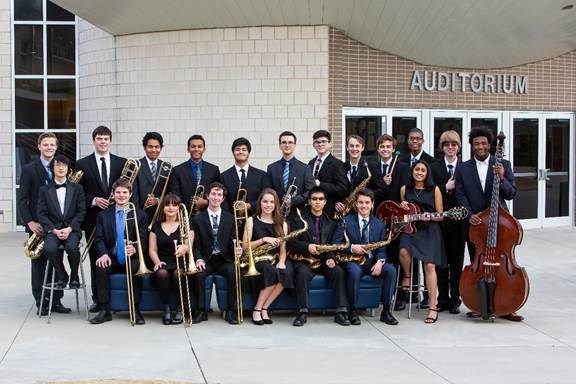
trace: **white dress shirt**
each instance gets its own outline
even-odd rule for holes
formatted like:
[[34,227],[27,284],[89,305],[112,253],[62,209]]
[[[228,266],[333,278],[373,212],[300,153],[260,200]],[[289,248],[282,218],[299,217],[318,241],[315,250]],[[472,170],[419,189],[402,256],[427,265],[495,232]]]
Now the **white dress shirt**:
[[[60,208],[62,215],[64,215],[65,203],[66,189],[68,188],[57,188],[56,191],[57,196]],[[54,184],[59,185],[64,184],[62,183],[58,183],[56,180]],[[65,180],[64,183],[66,182]]]
[[476,164],[477,169],[483,191],[485,191],[486,180],[488,172],[489,165],[489,161],[490,157],[489,156],[483,161],[481,161],[475,158]]

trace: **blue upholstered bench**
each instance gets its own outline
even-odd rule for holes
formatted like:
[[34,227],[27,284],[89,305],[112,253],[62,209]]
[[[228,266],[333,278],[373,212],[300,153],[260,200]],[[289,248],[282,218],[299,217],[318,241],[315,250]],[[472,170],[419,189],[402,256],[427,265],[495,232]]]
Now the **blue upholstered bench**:
[[[125,274],[110,274],[110,309],[114,311],[128,311],[127,285]],[[140,306],[140,310],[147,311],[162,310],[163,308],[159,293],[153,285],[149,276],[144,276],[142,279],[142,293]],[[206,276],[206,290],[205,295],[207,307],[210,309],[212,292],[213,280],[212,276]],[[173,306],[177,305],[176,295],[173,295],[172,300],[172,304]]]
[[[309,293],[310,305],[310,309],[319,309],[324,310],[334,308],[333,290],[329,286],[327,279],[322,275],[317,275],[311,280]],[[382,280],[373,278],[369,276],[363,276],[361,279],[358,307],[364,309],[374,309],[379,307],[380,303]],[[215,275],[216,294],[218,307],[221,312],[225,311],[227,307],[227,281],[221,276]],[[288,310],[297,309],[296,298],[289,295],[284,291],[274,302],[271,307],[273,309]],[[256,301],[254,295],[243,291],[243,308],[247,310],[252,309]]]

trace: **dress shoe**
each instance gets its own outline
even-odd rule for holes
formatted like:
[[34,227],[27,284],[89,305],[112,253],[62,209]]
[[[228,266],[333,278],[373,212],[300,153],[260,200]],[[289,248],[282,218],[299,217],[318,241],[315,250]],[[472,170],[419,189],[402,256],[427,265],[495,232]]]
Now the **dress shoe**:
[[174,324],[180,324],[183,322],[182,313],[178,310],[177,310],[172,314],[171,323]]
[[394,317],[390,311],[390,307],[384,307],[381,313],[380,317],[380,321],[385,323],[389,325],[396,325],[398,324],[398,320]]
[[145,320],[141,312],[140,311],[136,311],[135,316],[135,324],[137,325],[141,325],[145,324]]
[[76,280],[71,280],[69,283],[69,288],[72,289],[79,289],[81,286],[80,282]]
[[48,309],[46,304],[44,307],[43,305],[41,309],[37,309],[37,310],[36,314],[38,315],[39,310],[40,312],[40,316],[47,316],[48,314]]
[[164,325],[169,325],[172,323],[172,319],[170,307],[171,306],[168,305],[164,306],[164,309],[162,321]]
[[361,321],[359,317],[355,311],[351,311],[349,315],[349,320],[351,325],[360,325],[361,323]]
[[198,310],[193,313],[192,323],[195,324],[199,323],[203,321],[207,321],[208,320],[208,316],[206,311],[202,310]]
[[342,326],[349,326],[351,323],[346,312],[339,312],[335,314],[334,321],[338,324]]
[[96,313],[100,312],[100,305],[96,303],[93,303],[89,308],[89,312],[92,313]]
[[466,315],[469,318],[480,318],[481,316],[481,314],[473,311],[469,311],[471,312],[467,312]]
[[71,312],[71,309],[67,307],[60,303],[56,303],[52,305],[52,312],[66,314]]
[[394,306],[394,311],[401,311],[405,309],[406,308],[406,304],[404,300],[403,294],[398,294]]
[[456,303],[451,303],[448,308],[450,314],[459,314],[460,312],[460,308],[459,310],[460,304]]
[[92,324],[99,324],[110,321],[112,320],[112,316],[110,312],[110,311],[105,310],[101,310],[96,316],[88,321]]
[[55,282],[53,288],[58,290],[62,290],[62,289],[66,288],[66,284],[63,280],[59,280]]
[[443,312],[449,309],[449,304],[445,302],[438,302],[437,304],[437,308],[438,312]]
[[262,308],[262,319],[264,322],[264,324],[272,324],[273,322],[270,318],[268,313],[268,309],[266,308]]
[[428,309],[430,305],[429,300],[429,298],[423,298],[423,299],[420,303],[420,308],[423,309]]
[[519,322],[524,320],[524,317],[513,312],[511,313],[506,315],[500,316],[500,318],[515,322]]
[[293,322],[293,326],[300,327],[298,326],[303,326],[307,321],[307,313],[305,312],[299,312],[297,316]]
[[226,320],[229,324],[234,325],[240,324],[239,323],[237,316],[237,311],[232,310],[228,310],[226,314]]
[[254,319],[254,314],[257,313],[261,313],[261,310],[259,309],[253,309],[252,314],[252,323],[256,325],[263,325],[265,324],[262,318],[258,320]]

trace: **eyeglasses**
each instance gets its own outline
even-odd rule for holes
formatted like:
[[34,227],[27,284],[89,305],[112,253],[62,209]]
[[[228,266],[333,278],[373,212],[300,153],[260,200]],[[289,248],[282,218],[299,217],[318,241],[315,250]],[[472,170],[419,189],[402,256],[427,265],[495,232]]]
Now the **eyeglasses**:
[[324,201],[325,199],[325,197],[310,197],[310,200],[315,201]]
[[424,140],[423,139],[422,137],[409,137],[408,140],[409,141],[415,142],[420,141]]
[[313,143],[316,144],[325,144],[329,143],[329,141],[325,139],[323,140],[314,140]]
[[285,145],[293,145],[296,143],[293,141],[281,141],[280,144]]
[[444,141],[443,146],[453,146],[457,147],[459,146],[457,142],[445,142]]

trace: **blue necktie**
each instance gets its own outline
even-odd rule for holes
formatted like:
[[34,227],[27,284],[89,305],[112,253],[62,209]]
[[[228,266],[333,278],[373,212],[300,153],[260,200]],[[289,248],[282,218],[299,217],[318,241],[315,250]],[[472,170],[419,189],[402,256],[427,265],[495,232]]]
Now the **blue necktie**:
[[454,166],[452,164],[448,164],[450,165],[447,165],[448,170],[448,174],[449,178],[452,178],[453,174],[453,170]]
[[362,224],[363,224],[361,232],[361,239],[362,243],[367,244],[368,242],[368,222],[366,219],[362,219]]
[[53,177],[52,172],[49,165],[48,166],[47,164],[46,169],[48,176],[48,180],[47,182],[52,180]]
[[288,183],[290,170],[290,163],[289,161],[285,161],[284,166],[282,177],[283,185],[285,191],[288,187]]
[[117,213],[116,228],[116,239],[117,257],[120,264],[125,264],[126,259],[124,239],[125,227],[124,215],[124,211],[118,209]]

